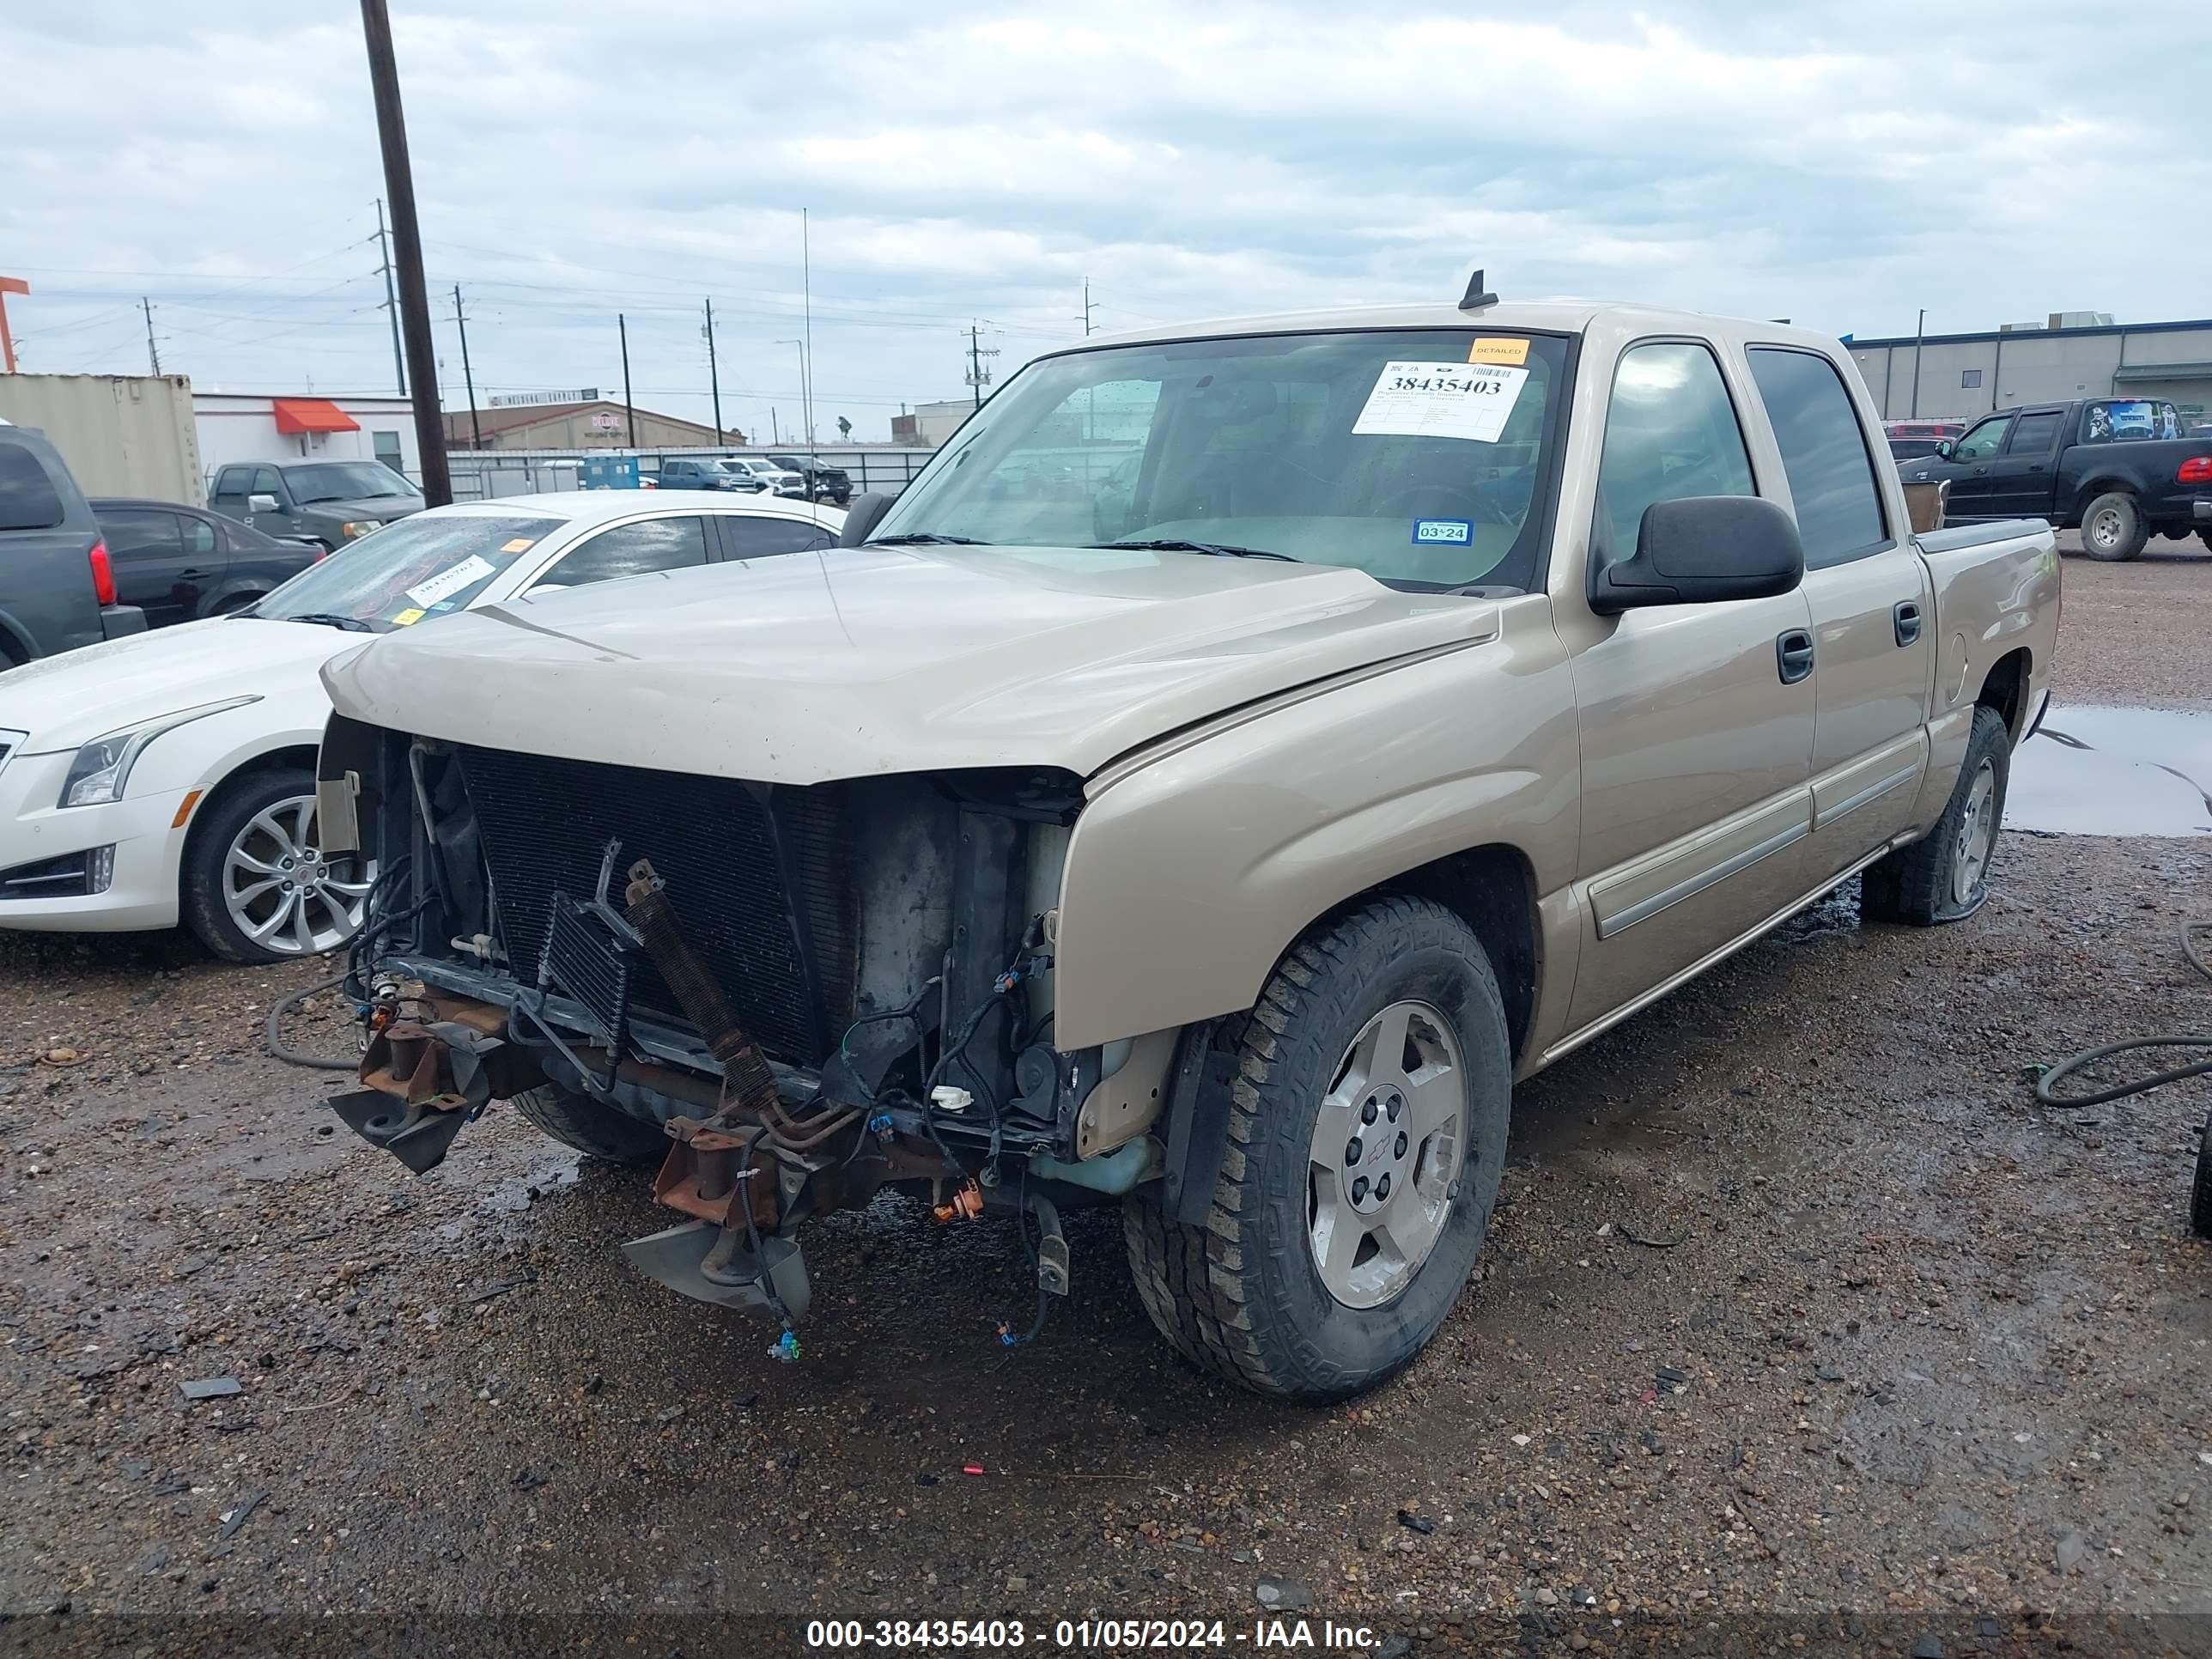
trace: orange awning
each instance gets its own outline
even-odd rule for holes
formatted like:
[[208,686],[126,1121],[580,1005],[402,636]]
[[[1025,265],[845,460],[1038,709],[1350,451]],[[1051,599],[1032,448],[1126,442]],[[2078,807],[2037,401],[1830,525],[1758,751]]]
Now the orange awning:
[[276,425],[279,434],[292,434],[359,431],[359,422],[329,400],[312,398],[277,398],[273,400]]

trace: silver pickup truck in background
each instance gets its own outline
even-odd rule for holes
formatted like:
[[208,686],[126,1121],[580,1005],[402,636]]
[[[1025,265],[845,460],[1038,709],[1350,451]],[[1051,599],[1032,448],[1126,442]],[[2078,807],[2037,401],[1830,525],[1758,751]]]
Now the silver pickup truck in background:
[[655,1194],[685,1218],[627,1248],[647,1274],[708,1302],[805,1316],[804,1223],[895,1188],[927,1197],[951,1225],[988,1211],[1021,1215],[1042,1310],[1073,1269],[1058,1216],[1071,1204],[1119,1203],[1138,1291],[1161,1331],[1192,1360],[1266,1394],[1323,1401],[1366,1389],[1414,1358],[1468,1279],[1498,1194],[1513,1086],[1856,875],[1867,919],[1925,925],[1970,916],[1987,893],[2011,756],[2048,697],[2060,590],[2052,532],[2029,521],[1913,536],[1875,408],[1838,343],[1800,329],[1613,306],[1498,303],[1476,283],[1464,303],[1267,317],[1096,341],[1033,362],[970,419],[895,505],[862,497],[841,548],[521,599],[379,639],[324,671],[336,708],[320,760],[325,842],[373,854],[383,874],[352,970],[371,1033],[348,1121],[419,1170],[494,1099],[587,1154],[659,1164]]

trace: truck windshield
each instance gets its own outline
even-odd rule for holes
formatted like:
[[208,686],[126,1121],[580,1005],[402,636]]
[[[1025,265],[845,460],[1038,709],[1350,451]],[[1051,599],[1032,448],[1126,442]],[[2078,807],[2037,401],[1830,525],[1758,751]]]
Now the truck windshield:
[[1468,328],[1278,335],[1152,343],[1068,353],[1031,363],[972,417],[898,499],[872,539],[944,538],[1044,548],[1176,542],[1346,566],[1408,587],[1531,585],[1546,518],[1541,486],[1559,428],[1569,343],[1559,337]]
[[466,607],[507,568],[565,521],[554,518],[461,514],[447,516],[434,513],[407,518],[358,538],[275,590],[242,614],[265,619],[312,622],[382,633]]
[[413,496],[417,493],[409,480],[382,464],[372,462],[350,463],[331,462],[284,468],[285,480],[297,504],[305,505],[327,501]]

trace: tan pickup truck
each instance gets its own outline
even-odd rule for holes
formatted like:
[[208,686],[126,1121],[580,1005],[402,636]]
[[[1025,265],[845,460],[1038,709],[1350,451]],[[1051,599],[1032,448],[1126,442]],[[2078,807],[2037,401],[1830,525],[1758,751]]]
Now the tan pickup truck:
[[371,1032],[349,1122],[420,1170],[495,1100],[586,1154],[651,1164],[675,1224],[625,1248],[647,1274],[706,1301],[804,1319],[805,1220],[901,1189],[957,1227],[990,1212],[1018,1217],[1042,1312],[1075,1270],[1058,1218],[1072,1204],[1120,1203],[1137,1288],[1160,1329],[1190,1358],[1255,1390],[1308,1401],[1350,1395],[1409,1363],[1447,1317],[1481,1248],[1508,1148],[1512,1087],[1856,875],[1868,921],[1925,925],[1972,915],[1988,891],[2011,753],[2041,714],[2052,669],[2060,568],[2046,525],[2012,522],[1914,537],[1874,406],[1838,343],[1799,329],[1610,306],[1498,303],[1476,283],[1465,303],[1267,317],[1092,342],[1031,362],[974,416],[895,503],[863,497],[839,547],[522,599],[381,637],[325,670],[337,709],[321,755],[323,844],[371,853],[383,872],[352,969]]

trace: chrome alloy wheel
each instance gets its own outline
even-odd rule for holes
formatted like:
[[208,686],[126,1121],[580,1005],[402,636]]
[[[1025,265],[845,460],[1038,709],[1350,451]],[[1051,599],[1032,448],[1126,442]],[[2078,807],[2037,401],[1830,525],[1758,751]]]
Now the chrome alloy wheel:
[[1319,1107],[1310,1146],[1308,1206],[1310,1249],[1322,1283],[1338,1303],[1360,1310],[1382,1304],[1406,1289],[1433,1249],[1449,1218],[1465,1156],[1466,1080],[1455,1038],[1441,1012],[1424,1002],[1400,1001],[1387,1006],[1364,1026],[1338,1063],[1335,1083]]
[[277,800],[247,822],[224,853],[222,893],[230,919],[246,940],[274,954],[305,957],[335,948],[354,935],[361,925],[374,872],[354,856],[333,858],[317,848],[315,836],[316,801],[311,794]]
[[1995,763],[1984,757],[1976,771],[1968,793],[1953,861],[1950,898],[1954,905],[1972,904],[1988,870],[1996,826]]

